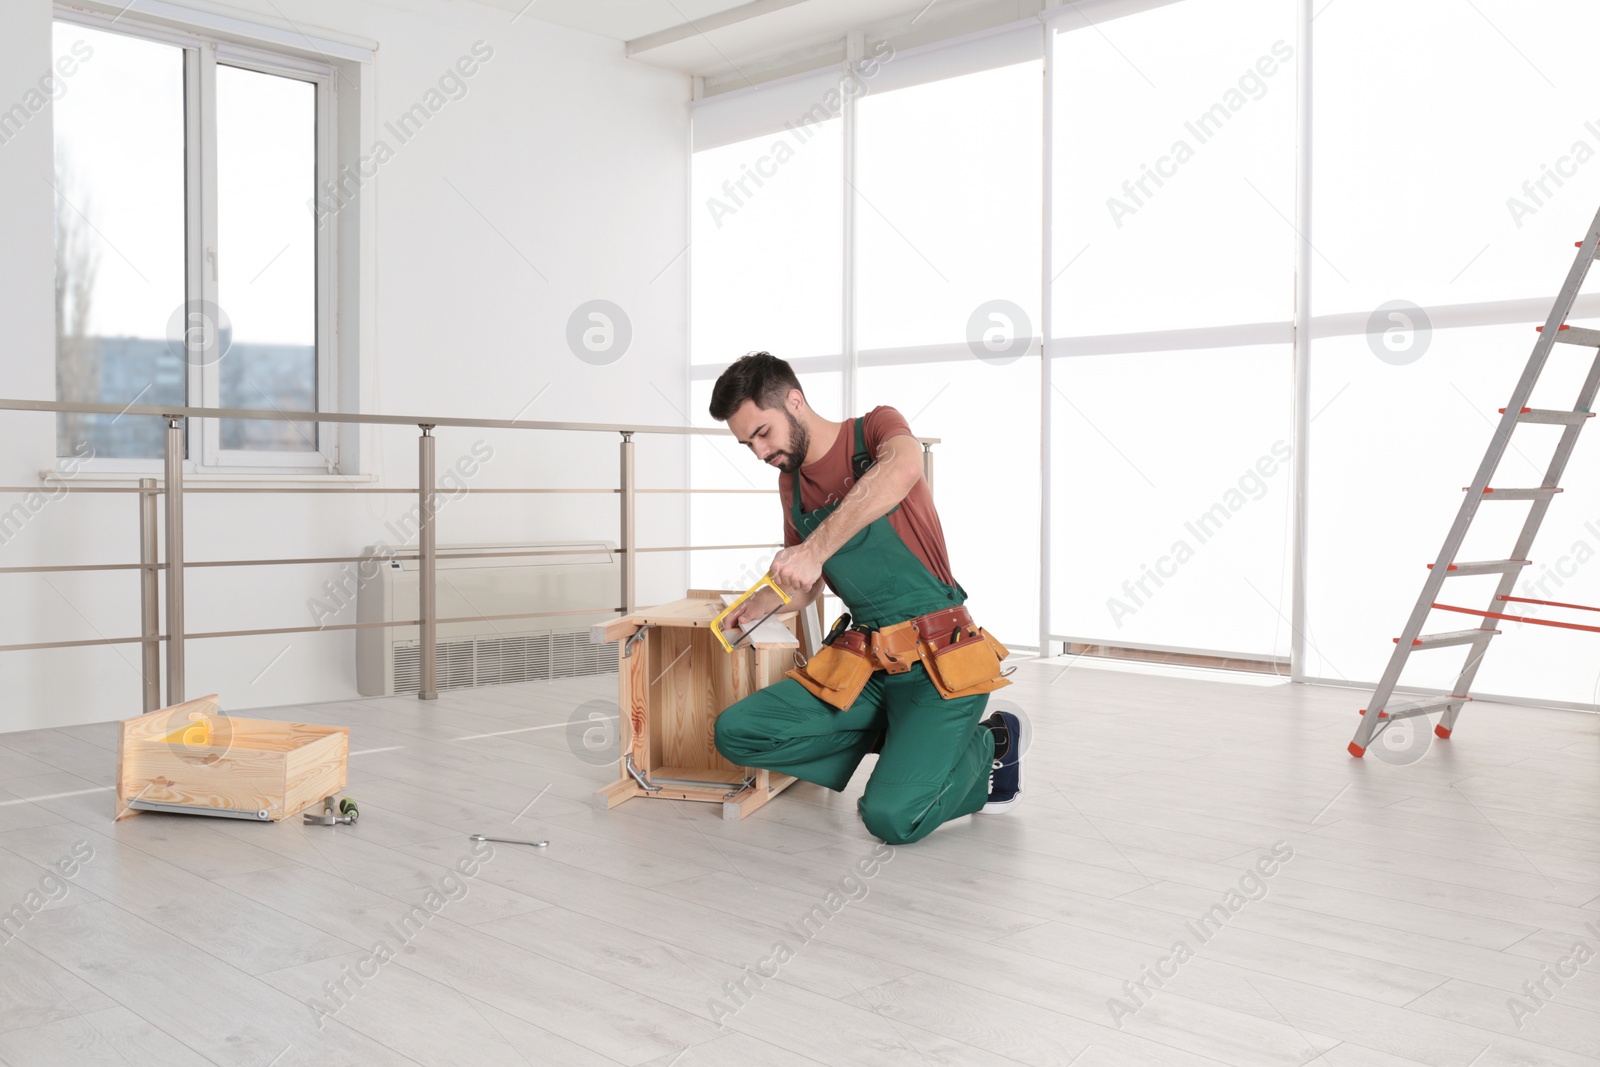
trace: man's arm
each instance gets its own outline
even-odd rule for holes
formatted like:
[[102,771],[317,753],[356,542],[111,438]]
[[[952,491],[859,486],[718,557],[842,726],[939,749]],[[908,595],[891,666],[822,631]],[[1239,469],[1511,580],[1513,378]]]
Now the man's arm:
[[787,591],[797,589],[808,590],[813,596],[822,579],[822,564],[845,543],[872,522],[885,515],[903,500],[923,476],[921,449],[915,438],[908,435],[897,435],[884,441],[877,450],[875,463],[849,491],[836,509],[800,544],[781,550],[773,560],[771,572],[776,582]]
[[[825,581],[820,575],[815,583],[802,594],[789,593],[792,598],[790,604],[784,604],[768,587],[762,590],[724,620],[725,633],[736,628],[754,623],[780,607],[785,612],[801,610],[821,595]],[[790,593],[790,587],[780,580],[778,584]]]

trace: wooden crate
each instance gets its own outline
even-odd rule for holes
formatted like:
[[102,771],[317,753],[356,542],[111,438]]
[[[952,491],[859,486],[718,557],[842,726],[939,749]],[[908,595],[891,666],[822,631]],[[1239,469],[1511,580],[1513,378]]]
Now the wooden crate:
[[[729,654],[712,634],[711,623],[733,594],[714,591],[692,591],[689,597],[595,626],[590,636],[596,641],[619,641],[620,756],[617,780],[597,790],[596,805],[605,810],[635,796],[722,804],[723,818],[740,820],[797,780],[793,776],[736,766],[714,748],[715,718],[732,703],[783,678],[798,650],[796,614],[781,615],[762,623],[746,646]],[[628,769],[632,767],[659,789],[646,789]]]
[[342,790],[347,782],[349,728],[223,716],[214,694],[123,721],[119,731],[116,806],[116,820],[140,813],[129,803],[135,799],[190,808],[199,814],[266,812],[264,819],[279,822]]

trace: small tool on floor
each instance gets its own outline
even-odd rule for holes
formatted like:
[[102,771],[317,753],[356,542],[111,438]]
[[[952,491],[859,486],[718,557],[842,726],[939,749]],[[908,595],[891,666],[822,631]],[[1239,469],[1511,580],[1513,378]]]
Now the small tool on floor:
[[324,800],[321,814],[310,812],[303,813],[304,824],[330,826],[341,824],[354,825],[359,818],[359,810],[355,801],[348,797],[341,799],[336,808],[334,797],[328,796]]
[[541,848],[548,846],[549,840],[534,841],[493,837],[480,834],[471,834],[470,839],[476,841],[480,841],[526,845]]

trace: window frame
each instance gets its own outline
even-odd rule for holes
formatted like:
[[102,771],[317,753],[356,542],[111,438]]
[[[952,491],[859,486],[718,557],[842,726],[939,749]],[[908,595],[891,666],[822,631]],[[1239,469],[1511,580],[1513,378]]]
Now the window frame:
[[[315,180],[312,196],[335,177],[339,148],[337,131],[339,71],[329,61],[122,16],[115,18],[58,6],[52,11],[52,24],[64,23],[183,48],[184,73],[185,181],[185,298],[191,306],[203,300],[215,304],[219,285],[215,267],[218,252],[216,104],[216,66],[220,64],[307,82],[315,86]],[[332,424],[316,423],[315,449],[296,451],[222,449],[220,419],[208,418],[186,423],[183,473],[204,476],[275,475],[293,478],[339,473],[339,434]],[[317,411],[338,410],[338,226],[325,226],[315,230],[315,322]],[[86,476],[159,476],[165,458],[95,457],[80,462],[79,468]],[[217,364],[187,369],[186,402],[189,406],[220,407],[220,370]]]

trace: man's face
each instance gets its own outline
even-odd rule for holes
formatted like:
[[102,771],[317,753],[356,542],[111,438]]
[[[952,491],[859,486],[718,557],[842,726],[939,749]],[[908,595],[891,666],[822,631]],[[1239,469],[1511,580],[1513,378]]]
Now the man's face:
[[796,473],[804,462],[809,443],[809,436],[803,424],[786,408],[764,409],[753,400],[747,400],[727,419],[727,425],[740,443],[748,446],[758,459],[791,474]]

